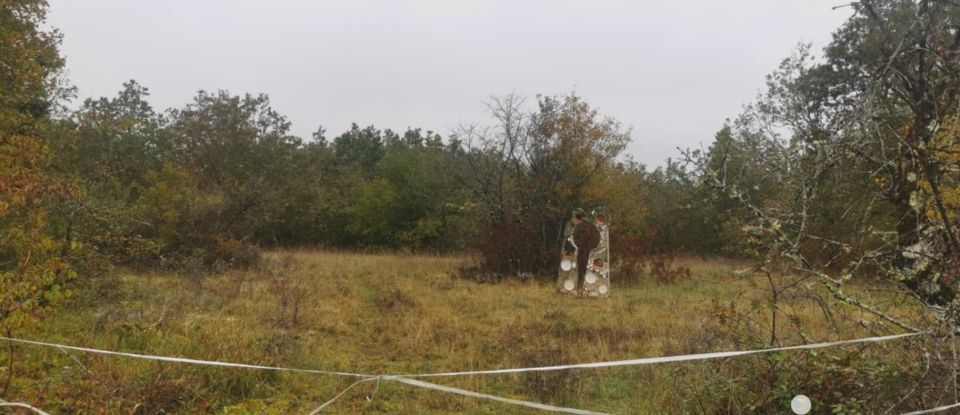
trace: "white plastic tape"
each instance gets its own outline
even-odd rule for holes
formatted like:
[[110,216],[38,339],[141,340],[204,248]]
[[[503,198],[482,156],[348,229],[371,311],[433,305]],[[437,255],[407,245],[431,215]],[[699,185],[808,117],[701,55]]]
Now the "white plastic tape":
[[0,407],[4,407],[23,408],[27,409],[37,414],[42,415],[51,415],[45,412],[40,409],[27,404],[15,402],[7,402],[0,399]]
[[177,363],[212,366],[281,371],[331,375],[348,377],[367,378],[374,377],[377,375],[370,375],[355,373],[280,367],[256,365],[184,358],[111,351],[107,350],[73,346],[29,340],[19,339],[0,336],[0,340],[4,340],[19,343],[58,348],[62,350],[71,350],[99,354],[118,356],[141,359]]
[[[308,373],[360,378],[359,380],[314,411],[315,414],[332,403],[347,391],[361,383],[374,380],[392,380],[413,386],[466,396],[548,411],[574,414],[593,415],[609,415],[604,413],[572,408],[558,407],[540,403],[512,399],[411,379],[415,377],[440,377],[505,374],[513,373],[627,366],[715,359],[782,351],[825,348],[853,344],[873,343],[918,336],[926,333],[915,332],[902,334],[765,349],[706,353],[612,361],[550,366],[470,371],[393,375],[370,375],[357,373],[278,367],[174,357],[128,353],[5,337],[0,336],[0,340],[83,352],[186,364]],[[960,406],[956,404],[912,413],[903,415],[915,415],[938,412]],[[42,411],[24,404],[12,404],[0,402],[0,406],[18,406],[28,408],[45,415]]]
[[764,349],[737,351],[703,353],[697,354],[644,358],[624,360],[537,367],[515,368],[487,370],[412,374],[396,375],[400,377],[412,378],[417,377],[436,377],[505,374],[527,372],[595,368],[642,365],[677,362],[716,359],[733,357],[746,355],[805,349],[816,349],[853,344],[872,343],[899,339],[921,335],[925,333],[911,333],[838,341]]
[[951,409],[960,407],[960,403],[953,404],[924,410],[915,411],[907,413],[901,415],[917,415],[928,414],[945,411]]
[[402,377],[390,376],[384,376],[383,379],[388,380],[392,380],[410,385],[433,390],[465,396],[496,401],[509,404],[527,407],[546,411],[586,415],[611,415],[607,413],[597,412],[573,408],[560,407],[539,403],[512,399],[465,390],[461,389]]

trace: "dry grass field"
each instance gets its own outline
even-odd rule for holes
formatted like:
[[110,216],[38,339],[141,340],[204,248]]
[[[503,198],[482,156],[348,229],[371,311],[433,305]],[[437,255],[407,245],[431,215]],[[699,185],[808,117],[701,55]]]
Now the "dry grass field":
[[[874,335],[872,318],[855,309],[819,300],[813,287],[778,299],[777,339],[771,339],[768,280],[761,278],[736,275],[735,262],[684,259],[693,276],[664,286],[645,281],[625,288],[614,284],[610,298],[585,299],[560,296],[550,284],[509,279],[500,284],[482,284],[458,277],[457,269],[470,259],[460,257],[381,255],[303,251],[270,252],[260,270],[228,272],[217,276],[119,273],[116,279],[85,287],[61,313],[28,337],[56,342],[132,352],[292,367],[371,373],[409,373],[523,367],[765,347],[773,340],[782,345]],[[9,399],[31,402],[54,413],[225,413],[229,414],[308,413],[353,381],[329,376],[177,365],[16,345]],[[614,413],[645,413],[722,412],[737,407],[737,402],[716,402],[717,396],[736,399],[737,390],[717,390],[770,381],[781,389],[771,405],[788,409],[788,397],[804,391],[816,401],[818,390],[791,390],[791,381],[777,381],[777,368],[793,368],[811,353],[791,352],[769,357],[752,357],[696,363],[435,379],[437,383],[513,398]],[[382,382],[371,400],[366,399],[376,386],[371,382],[349,391],[323,413],[459,413],[480,414],[531,413],[535,410],[426,390],[391,382]],[[892,344],[836,349],[838,358],[850,358],[849,354],[883,356],[903,345]],[[889,305],[897,299],[879,290],[861,290],[860,294]],[[751,380],[730,386],[730,376]],[[832,370],[812,361],[810,370]]]

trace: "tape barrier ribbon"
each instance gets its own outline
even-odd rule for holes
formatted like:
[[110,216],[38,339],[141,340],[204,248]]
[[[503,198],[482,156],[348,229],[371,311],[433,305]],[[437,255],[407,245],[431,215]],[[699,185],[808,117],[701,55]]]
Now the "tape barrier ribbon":
[[572,408],[560,407],[539,403],[512,399],[493,395],[485,394],[447,386],[396,376],[384,376],[383,380],[393,380],[402,383],[418,387],[475,398],[486,399],[514,405],[522,406],[546,411],[585,415],[611,415],[607,413]]
[[45,412],[40,409],[24,403],[14,402],[8,402],[0,399],[0,407],[19,408],[24,408],[29,410],[37,414],[42,415],[51,415]]
[[956,404],[947,405],[929,409],[916,411],[911,412],[902,414],[903,415],[918,415],[927,414],[945,411],[951,409],[960,408],[960,403],[954,403]]
[[[392,375],[403,378],[506,374],[539,371],[547,371],[641,365],[726,358],[747,355],[785,351],[818,349],[852,344],[873,343],[922,335],[926,333],[915,332],[902,334],[883,336],[773,348],[739,351],[715,352],[695,354],[644,358],[624,360],[535,367],[498,369],[488,370],[407,374]],[[0,336],[0,340],[93,353],[188,364],[297,372],[363,378],[376,378],[378,375],[308,369],[290,368],[215,361],[111,351],[91,348],[72,346]]]
[[926,333],[918,332],[848,340],[764,349],[740,351],[717,352],[672,356],[656,357],[611,361],[537,367],[517,368],[471,371],[411,374],[403,374],[395,376],[408,378],[425,377],[437,377],[504,374],[539,371],[546,371],[627,366],[716,359],[756,354],[805,349],[818,349],[843,345],[880,342],[922,335]]
[[71,350],[83,352],[149,360],[198,365],[252,369],[282,371],[331,375],[348,377],[365,378],[375,377],[377,375],[372,375],[356,373],[319,370],[268,366],[216,361],[194,359],[188,358],[141,354],[122,352],[66,345],[30,340],[12,338],[0,336],[0,340],[12,341],[18,343],[57,348],[64,350]]
[[[372,380],[391,380],[413,386],[482,399],[487,399],[509,404],[523,406],[547,411],[588,415],[609,415],[604,413],[572,408],[558,407],[550,405],[495,396],[413,379],[417,377],[443,377],[504,374],[541,371],[548,371],[642,365],[727,358],[746,355],[795,350],[808,350],[853,344],[874,343],[922,335],[926,333],[915,332],[902,334],[774,348],[739,351],[717,352],[611,361],[549,366],[471,371],[428,373],[397,375],[372,375],[349,372],[344,372],[257,365],[186,358],[121,352],[6,337],[0,336],[0,340],[83,352],[186,364],[308,373],[360,378],[361,379],[313,412],[318,412],[333,402],[348,390],[360,383]],[[936,412],[959,406],[959,404],[924,411],[914,412],[904,415],[915,415]]]

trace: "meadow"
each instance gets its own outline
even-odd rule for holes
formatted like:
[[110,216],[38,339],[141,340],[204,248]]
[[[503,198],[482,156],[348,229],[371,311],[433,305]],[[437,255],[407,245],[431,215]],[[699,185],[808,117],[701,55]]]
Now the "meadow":
[[[260,268],[217,274],[115,272],[115,276],[80,286],[60,312],[28,336],[34,339],[121,351],[280,366],[368,373],[413,373],[538,366],[787,345],[877,335],[875,319],[854,308],[824,301],[810,281],[802,281],[777,299],[777,333],[769,332],[773,317],[769,284],[777,280],[735,272],[746,265],[724,260],[680,259],[680,264],[691,269],[690,276],[664,285],[647,278],[628,286],[618,285],[615,273],[611,297],[598,299],[561,296],[550,283],[509,279],[494,285],[461,278],[458,271],[472,261],[470,257],[340,253],[301,250],[269,252]],[[912,367],[903,351],[903,341],[817,352],[791,352],[704,362],[551,372],[431,379],[437,383],[512,398],[613,413],[720,413],[776,407],[787,413],[791,396],[805,392],[818,405],[844,405],[851,409],[875,403],[859,402],[859,387],[898,403],[897,383]],[[11,346],[14,356],[8,398],[32,403],[53,413],[186,413],[267,414],[308,413],[354,381],[330,376],[178,365],[17,345]],[[432,391],[391,382],[367,383],[349,391],[322,413],[465,413],[474,414],[537,413],[530,409]],[[865,283],[858,292],[911,319],[904,301]],[[6,367],[0,370],[0,381],[11,375]]]

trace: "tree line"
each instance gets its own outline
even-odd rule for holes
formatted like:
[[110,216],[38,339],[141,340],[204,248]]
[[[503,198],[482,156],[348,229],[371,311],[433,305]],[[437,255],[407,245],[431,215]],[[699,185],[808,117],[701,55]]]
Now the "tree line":
[[335,136],[320,127],[308,140],[291,134],[289,120],[272,108],[268,95],[201,91],[184,106],[160,111],[149,105],[149,89],[131,80],[114,97],[89,98],[72,111],[65,106],[77,93],[64,77],[59,32],[44,28],[46,2],[38,0],[5,1],[0,12],[0,50],[0,297],[0,320],[29,319],[57,301],[67,281],[78,276],[90,279],[118,265],[145,268],[199,263],[212,270],[255,265],[260,248],[297,247],[479,253],[485,270],[511,274],[532,273],[549,279],[556,268],[563,222],[574,208],[605,207],[611,220],[613,255],[624,260],[662,253],[756,257],[768,262],[797,259],[800,269],[829,277],[879,269],[911,287],[921,298],[943,305],[954,300],[958,249],[956,219],[960,210],[960,174],[957,162],[960,17],[955,3],[940,1],[860,1],[850,5],[854,12],[818,59],[803,46],[768,77],[767,90],[739,116],[722,126],[707,148],[686,151],[652,171],[623,153],[634,133],[575,94],[526,98],[513,94],[492,97],[487,103],[490,120],[442,133],[413,127],[401,132],[356,124]]

